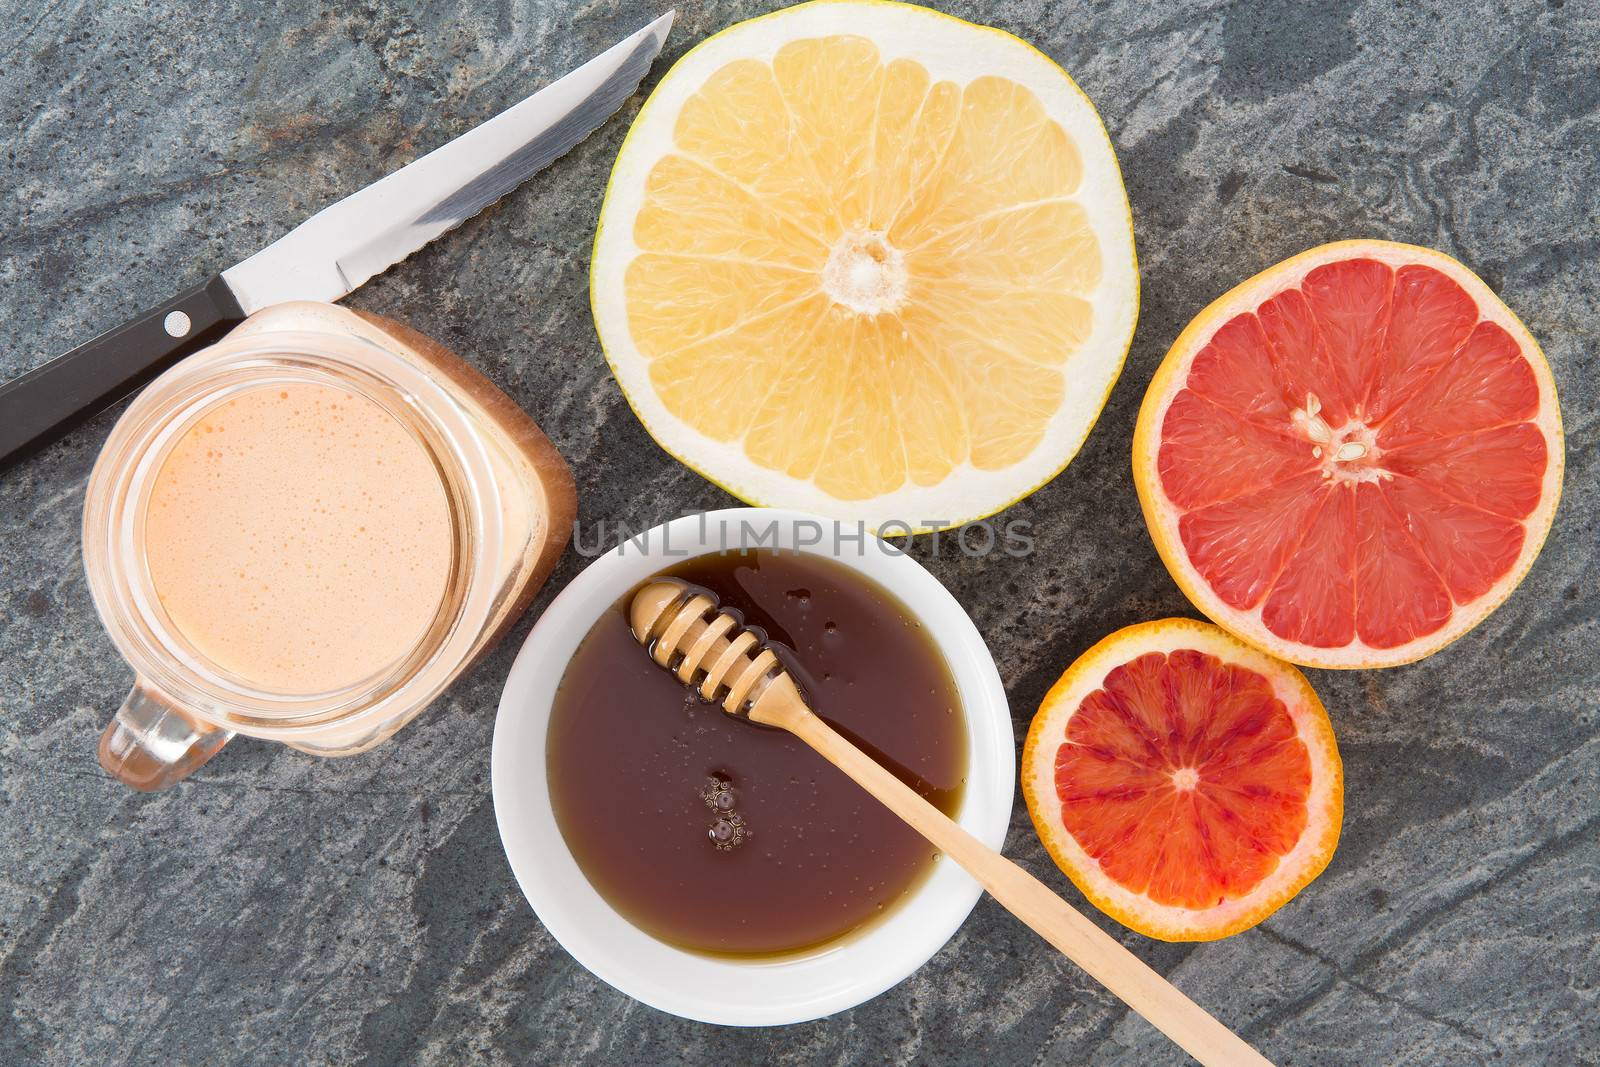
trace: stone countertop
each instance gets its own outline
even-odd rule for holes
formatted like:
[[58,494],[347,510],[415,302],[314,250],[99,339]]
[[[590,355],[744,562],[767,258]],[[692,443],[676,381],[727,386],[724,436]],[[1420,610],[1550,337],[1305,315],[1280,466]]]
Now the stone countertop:
[[[1343,842],[1326,874],[1262,926],[1214,945],[1162,945],[1099,922],[1281,1064],[1600,1063],[1600,784],[1599,389],[1600,279],[1600,22],[1593,4],[1151,3],[1147,1],[956,3],[944,8],[1018,33],[1061,62],[1100,108],[1122,159],[1137,230],[1143,282],[1141,321],[1124,374],[1088,444],[1069,470],[1005,515],[1034,523],[1036,553],[1024,559],[915,551],[968,608],[996,654],[1020,737],[1047,686],[1076,655],[1116,626],[1191,609],[1153,553],[1128,476],[1128,444],[1141,394],[1166,347],[1195,311],[1239,280],[1303,248],[1340,237],[1378,236],[1440,247],[1475,268],[1525,320],[1554,366],[1569,435],[1565,496],[1545,552],[1510,602],[1457,645],[1418,665],[1381,672],[1309,672],[1336,725],[1348,777]],[[160,796],[135,795],[99,772],[94,741],[130,678],[95,619],[80,568],[78,526],[84,481],[114,410],[0,478],[0,1063],[59,1064],[914,1062],[1172,1064],[1174,1048],[987,899],[944,950],[900,987],[832,1019],[782,1030],[716,1029],[634,1004],[585,972],[544,932],[515,885],[496,838],[487,771],[498,689],[530,621],[394,742],[358,759],[322,761],[242,738],[191,780]],[[0,376],[10,377],[253,252],[307,215],[494,113],[657,13],[640,1],[338,5],[3,1],[0,77]],[[350,303],[405,319],[463,353],[538,418],[575,469],[584,521],[621,520],[637,526],[733,501],[652,444],[606,372],[587,309],[587,256],[606,175],[639,98],[601,131],[506,201],[363,288]],[[666,58],[769,3],[684,3]],[[1006,851],[1079,902],[1037,844],[1019,796]],[[569,551],[539,605],[582,566]]]

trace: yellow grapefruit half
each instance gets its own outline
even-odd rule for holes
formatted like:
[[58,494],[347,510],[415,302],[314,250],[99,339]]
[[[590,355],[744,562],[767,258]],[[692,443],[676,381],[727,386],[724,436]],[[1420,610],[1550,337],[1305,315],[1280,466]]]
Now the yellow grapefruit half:
[[740,23],[696,46],[669,71],[643,107],[618,156],[602,208],[590,275],[597,331],[616,378],[646,428],[668,452],[749,503],[795,507],[871,525],[957,523],[991,514],[1042,485],[1066,465],[1088,434],[1124,361],[1137,312],[1137,278],[1130,213],[1115,156],[1093,105],[1054,62],[1009,34],[904,3],[825,0]]

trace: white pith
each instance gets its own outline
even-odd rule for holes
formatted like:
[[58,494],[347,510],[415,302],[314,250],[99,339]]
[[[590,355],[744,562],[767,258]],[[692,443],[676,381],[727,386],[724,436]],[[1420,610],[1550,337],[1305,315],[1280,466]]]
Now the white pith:
[[1377,444],[1375,430],[1360,418],[1352,418],[1336,429],[1330,426],[1322,416],[1320,399],[1314,394],[1308,394],[1303,405],[1291,412],[1290,434],[1300,436],[1310,443],[1312,456],[1320,460],[1325,480],[1347,482],[1377,482],[1392,475],[1379,465],[1382,451]]
[[[875,527],[902,521],[917,529],[986,516],[1033,491],[1061,470],[1086,439],[1121,368],[1135,323],[1138,285],[1128,204],[1113,150],[1092,104],[1052,61],[1018,39],[919,7],[893,3],[839,1],[798,6],[738,25],[702,43],[685,56],[661,82],[641,112],[614,169],[595,244],[591,289],[597,328],[619,384],[646,427],[669,452],[750,503],[795,507]],[[665,408],[649,380],[649,366],[629,332],[624,279],[628,265],[639,252],[632,230],[650,168],[673,147],[672,127],[685,102],[725,63],[746,57],[769,61],[789,41],[838,34],[868,37],[877,46],[882,64],[903,57],[922,63],[934,81],[947,80],[963,85],[982,75],[1000,75],[1028,88],[1075,142],[1083,163],[1084,180],[1072,198],[1084,207],[1101,252],[1103,281],[1088,299],[1094,311],[1090,336],[1061,367],[1067,383],[1065,398],[1035,448],[1019,463],[991,472],[963,462],[935,485],[918,485],[909,479],[894,491],[866,500],[842,501],[808,481],[756,465],[737,442],[715,441]],[[846,253],[831,283],[825,272],[820,284],[838,302],[865,314],[881,313],[900,298],[891,269],[874,279],[847,267],[861,267]]]
[[[1564,466],[1564,446],[1554,380],[1538,346],[1525,327],[1488,286],[1452,258],[1428,249],[1380,241],[1347,241],[1319,247],[1255,276],[1205,309],[1180,336],[1160,368],[1143,405],[1135,431],[1134,462],[1137,483],[1159,552],[1196,606],[1210,618],[1244,640],[1292,662],[1316,667],[1357,668],[1396,666],[1425,657],[1458,638],[1486,618],[1520,582],[1534,562],[1550,528],[1558,502]],[[1494,322],[1515,339],[1532,369],[1539,392],[1539,413],[1533,421],[1544,437],[1548,456],[1538,509],[1521,521],[1526,531],[1522,548],[1514,564],[1488,592],[1473,600],[1456,604],[1448,621],[1439,629],[1393,648],[1370,646],[1357,635],[1346,645],[1325,648],[1287,639],[1271,631],[1261,618],[1266,598],[1249,611],[1225,603],[1189,563],[1177,527],[1183,512],[1166,496],[1157,467],[1161,430],[1173,399],[1186,387],[1193,358],[1208,345],[1216,331],[1237,314],[1254,311],[1267,299],[1287,289],[1299,287],[1306,275],[1321,265],[1356,258],[1374,259],[1394,269],[1416,263],[1440,270],[1463,288],[1478,306],[1480,320]],[[1330,429],[1332,451],[1355,440],[1374,449],[1346,469],[1330,455],[1324,461],[1324,475],[1347,480],[1382,479],[1381,455],[1361,431],[1373,432],[1356,419],[1342,427]]]
[[906,303],[909,282],[904,253],[890,244],[882,232],[856,230],[844,234],[834,246],[822,271],[822,290],[833,301],[859,314],[874,315],[896,312]]

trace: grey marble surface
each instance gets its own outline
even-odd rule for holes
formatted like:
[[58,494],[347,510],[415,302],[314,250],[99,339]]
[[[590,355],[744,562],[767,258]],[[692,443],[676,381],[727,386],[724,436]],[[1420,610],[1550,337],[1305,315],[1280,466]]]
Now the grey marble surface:
[[[1064,64],[1102,110],[1125,170],[1138,237],[1145,298],[1127,368],[1086,448],[1068,471],[1007,514],[1035,523],[1036,555],[978,560],[916,549],[978,621],[1000,663],[1020,735],[1048,684],[1081,650],[1118,625],[1191,610],[1150,547],[1128,476],[1129,437],[1145,383],[1182,324],[1219,292],[1276,260],[1325,240],[1370,234],[1436,246],[1465,260],[1501,292],[1547,349],[1563,400],[1568,447],[1565,497],[1544,553],[1512,601],[1468,637],[1427,662],[1381,673],[1310,672],[1336,723],[1348,781],[1343,844],[1323,877],[1261,927],[1215,945],[1161,945],[1101,923],[1281,1064],[1596,1064],[1600,1045],[1600,566],[1600,366],[1600,12],[1594,3],[1388,3],[959,2],[940,6],[1021,34]],[[190,781],[161,796],[136,796],[100,774],[93,744],[130,679],[94,618],[79,564],[77,528],[85,478],[113,411],[0,479],[0,1063],[1180,1063],[1173,1047],[987,900],[931,963],[896,989],[834,1019],[782,1030],[746,1031],[686,1023],[635,1004],[587,974],[548,937],[515,887],[497,839],[487,777],[497,691],[528,623],[395,742],[361,758],[321,762],[269,744],[240,739]],[[0,1],[0,372],[9,377],[255,250],[306,215],[493,113],[659,10],[638,0],[346,4]],[[604,179],[638,99],[614,121],[522,191],[357,293],[351,303],[404,318],[463,352],[540,420],[576,471],[584,518],[649,522],[732,501],[654,447],[609,379],[587,311],[586,262]],[[684,3],[667,58],[767,3]],[[1019,797],[1006,850],[1078,901],[1037,844]],[[569,553],[540,604],[581,566]]]

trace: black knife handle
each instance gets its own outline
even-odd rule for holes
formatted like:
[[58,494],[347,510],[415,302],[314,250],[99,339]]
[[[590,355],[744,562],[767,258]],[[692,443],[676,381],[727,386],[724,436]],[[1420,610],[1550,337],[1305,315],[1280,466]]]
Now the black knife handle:
[[27,373],[0,387],[0,465],[38,448],[154,377],[179,359],[205,345],[246,316],[221,275]]

